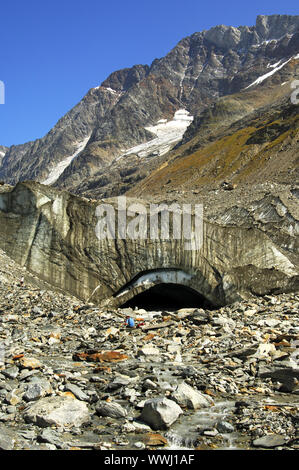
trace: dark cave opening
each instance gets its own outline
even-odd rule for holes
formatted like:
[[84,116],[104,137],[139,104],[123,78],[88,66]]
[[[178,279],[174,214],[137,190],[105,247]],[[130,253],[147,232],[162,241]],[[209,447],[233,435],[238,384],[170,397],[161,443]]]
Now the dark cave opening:
[[199,308],[212,308],[212,305],[208,302],[206,298],[193,289],[180,284],[172,284],[162,283],[156,285],[145,291],[135,296],[131,299],[124,303],[121,307],[125,308],[129,307],[134,308],[142,308],[146,310],[159,310],[164,309],[173,310],[177,310],[181,308],[188,308],[192,307]]

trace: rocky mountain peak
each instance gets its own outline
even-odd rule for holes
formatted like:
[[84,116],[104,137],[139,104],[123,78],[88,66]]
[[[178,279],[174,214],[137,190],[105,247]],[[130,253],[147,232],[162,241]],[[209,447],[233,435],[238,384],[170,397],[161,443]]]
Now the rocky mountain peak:
[[287,34],[293,34],[299,30],[299,16],[283,15],[272,15],[268,16],[264,15],[258,15],[256,21],[256,30],[260,37],[266,40],[274,39],[278,39]]
[[241,37],[241,31],[237,28],[231,26],[219,25],[212,28],[206,32],[204,36],[207,41],[221,48],[225,49],[229,49],[234,48],[239,44]]
[[112,73],[101,85],[103,87],[110,88],[113,90],[120,92],[124,92],[143,79],[147,74],[149,70],[149,65],[135,65],[131,68],[126,68]]
[[256,20],[256,24],[254,27],[242,26],[237,27],[222,25],[218,25],[204,32],[204,38],[207,44],[211,44],[226,51],[232,49],[243,47],[247,48],[255,44],[259,44],[264,41],[275,40],[282,38],[283,36],[287,34],[291,36],[299,30],[299,16],[281,15],[270,15],[272,16],[259,15]]

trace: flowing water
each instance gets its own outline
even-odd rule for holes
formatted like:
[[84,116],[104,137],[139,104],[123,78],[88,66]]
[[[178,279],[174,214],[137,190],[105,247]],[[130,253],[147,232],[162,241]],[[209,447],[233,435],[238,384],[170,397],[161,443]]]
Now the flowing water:
[[[235,403],[231,401],[220,401],[210,408],[206,408],[198,411],[189,416],[185,416],[172,425],[172,429],[165,434],[165,436],[169,443],[168,449],[175,450],[185,450],[194,449],[196,446],[201,433],[215,430],[216,425],[220,421],[228,421],[235,408]],[[226,450],[233,450],[238,448],[235,443],[238,436],[236,432],[230,433],[218,433],[218,436],[222,438],[222,442],[217,449]]]

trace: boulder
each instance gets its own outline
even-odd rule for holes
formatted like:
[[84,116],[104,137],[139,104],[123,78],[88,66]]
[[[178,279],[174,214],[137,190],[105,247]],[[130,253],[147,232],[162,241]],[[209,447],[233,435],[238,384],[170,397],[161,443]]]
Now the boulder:
[[113,418],[122,418],[127,416],[127,412],[120,404],[111,402],[99,402],[97,405],[96,410],[98,415],[103,416],[107,416]]
[[25,408],[24,413],[24,418],[27,423],[32,423],[42,427],[54,426],[61,427],[78,427],[90,421],[90,414],[86,404],[83,402],[69,396],[55,396],[53,397],[49,397],[43,398]]
[[180,405],[187,408],[196,410],[197,409],[211,406],[213,404],[213,400],[209,396],[202,393],[183,382],[177,386],[176,390],[172,394],[172,398]]
[[152,429],[157,430],[164,430],[169,428],[178,418],[183,412],[180,406],[172,400],[165,398],[154,398],[146,401],[140,417],[144,422],[150,425]]

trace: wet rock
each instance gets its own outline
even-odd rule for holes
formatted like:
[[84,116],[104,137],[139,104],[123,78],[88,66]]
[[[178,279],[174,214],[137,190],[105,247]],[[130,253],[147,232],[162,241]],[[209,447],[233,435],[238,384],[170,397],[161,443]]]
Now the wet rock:
[[142,442],[139,441],[134,443],[134,448],[135,446],[138,450],[142,450],[146,448],[146,445]]
[[178,418],[183,412],[180,406],[172,400],[165,398],[157,398],[146,401],[140,417],[141,420],[150,425],[152,429],[156,430],[163,429],[168,429]]
[[136,428],[133,423],[128,422],[124,424],[121,429],[123,433],[131,433],[136,431]]
[[162,446],[166,446],[168,443],[167,439],[165,437],[158,433],[148,433],[144,438],[144,444],[145,442],[146,446],[153,447]]
[[207,430],[202,433],[206,436],[213,437],[214,437],[218,435],[218,431],[217,429],[213,429],[211,430]]
[[142,432],[140,433],[147,432],[151,431],[151,427],[148,425],[142,422],[140,422],[136,420],[135,419],[133,424],[137,433]]
[[219,421],[216,426],[216,430],[217,429],[219,433],[231,433],[235,431],[234,427],[231,423],[224,421]]

